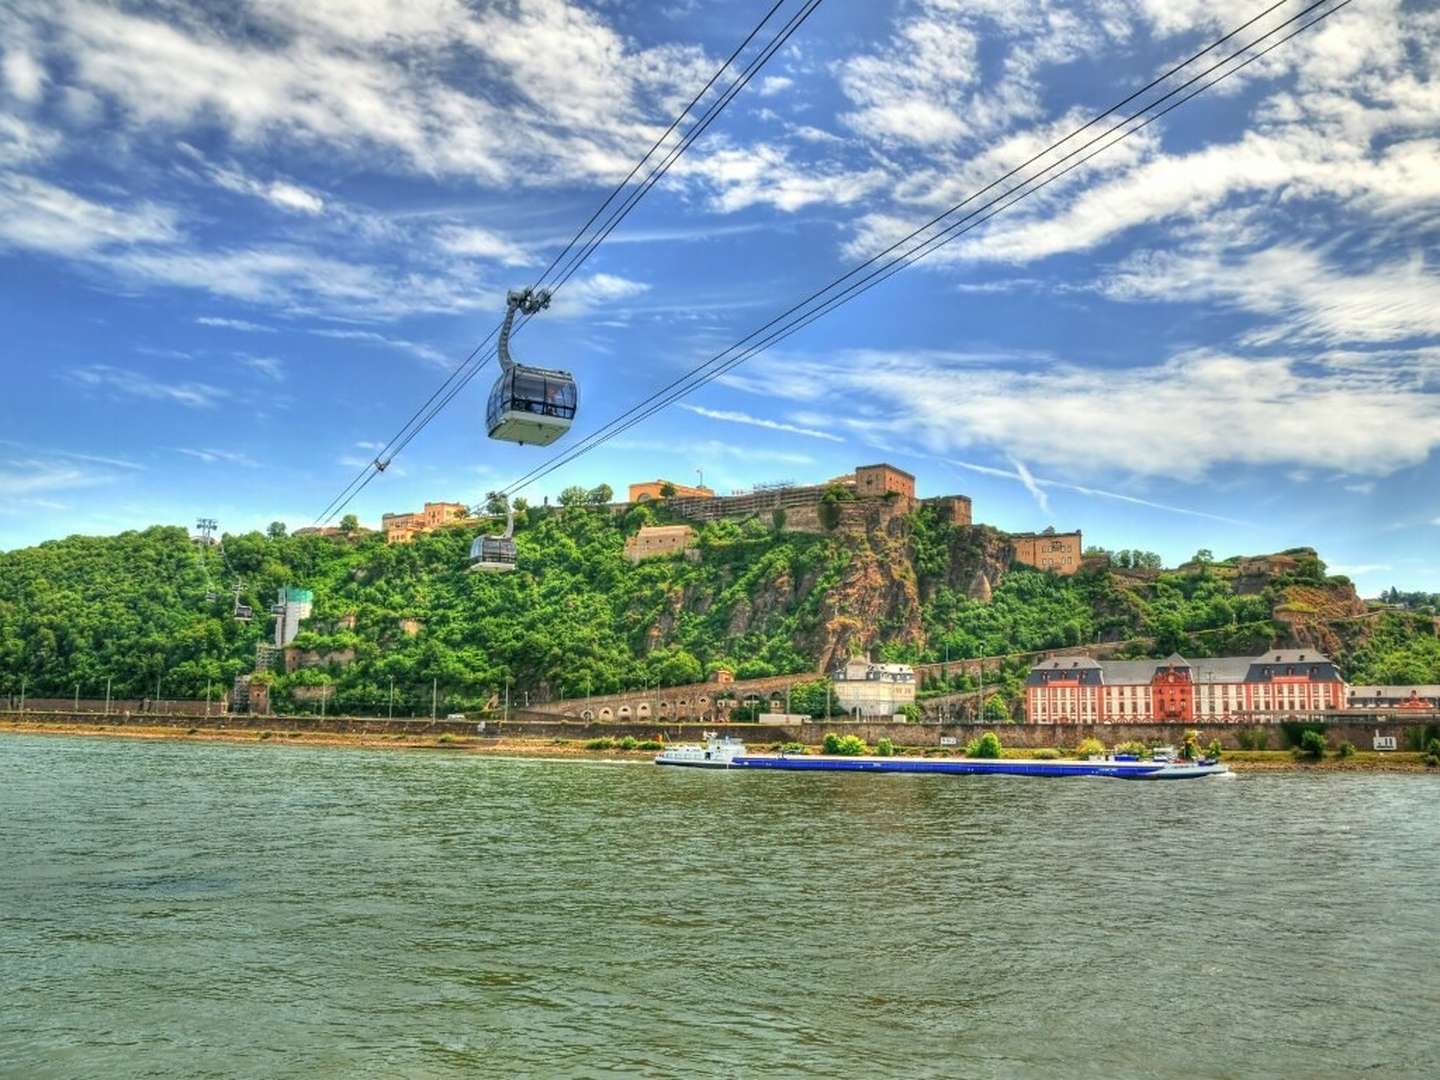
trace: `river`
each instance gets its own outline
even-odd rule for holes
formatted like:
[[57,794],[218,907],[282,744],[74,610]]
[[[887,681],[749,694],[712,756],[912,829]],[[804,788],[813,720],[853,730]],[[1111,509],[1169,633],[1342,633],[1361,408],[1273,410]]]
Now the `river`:
[[0,747],[0,1076],[13,1077],[927,1077],[1440,1077],[1440,779],[1423,775],[1268,774],[1180,784],[1005,778],[718,773],[596,761],[508,760],[476,755],[7,735]]

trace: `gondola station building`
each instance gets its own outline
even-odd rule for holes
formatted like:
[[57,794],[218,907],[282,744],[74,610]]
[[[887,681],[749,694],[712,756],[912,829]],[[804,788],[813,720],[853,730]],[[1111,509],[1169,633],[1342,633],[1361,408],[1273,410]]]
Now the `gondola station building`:
[[1029,723],[1167,723],[1218,722],[1260,714],[1289,715],[1339,710],[1347,706],[1347,685],[1332,660],[1311,650],[1273,650],[1256,657],[1226,657],[1189,660],[1175,653],[1163,660],[1096,660],[1086,656],[1055,656],[1034,666],[1026,680],[1026,716]]

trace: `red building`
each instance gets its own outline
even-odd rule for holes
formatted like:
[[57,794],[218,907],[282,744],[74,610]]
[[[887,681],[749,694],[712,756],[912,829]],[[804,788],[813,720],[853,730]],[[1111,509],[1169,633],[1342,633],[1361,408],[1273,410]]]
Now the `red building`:
[[1191,661],[1175,653],[1163,660],[1098,661],[1082,656],[1056,657],[1036,664],[1026,682],[1026,715],[1031,723],[1168,723],[1215,722],[1257,714],[1293,715],[1342,709],[1346,706],[1347,688],[1337,668],[1326,656],[1306,650],[1275,650],[1256,657],[1211,658]]

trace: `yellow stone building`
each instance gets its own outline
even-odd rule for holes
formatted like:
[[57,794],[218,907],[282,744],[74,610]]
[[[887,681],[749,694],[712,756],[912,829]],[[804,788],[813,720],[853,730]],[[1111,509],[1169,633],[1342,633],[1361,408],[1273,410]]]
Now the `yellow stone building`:
[[685,525],[669,525],[665,526],[644,526],[627,540],[624,546],[624,552],[629,561],[636,562],[651,558],[682,554],[694,547],[696,536],[694,529]]

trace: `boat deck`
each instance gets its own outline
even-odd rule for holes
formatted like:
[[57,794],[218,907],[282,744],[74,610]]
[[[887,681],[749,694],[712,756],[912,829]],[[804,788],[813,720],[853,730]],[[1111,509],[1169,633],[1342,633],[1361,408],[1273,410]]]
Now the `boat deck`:
[[725,761],[686,761],[657,759],[658,764],[682,765],[691,764],[723,768],[804,771],[938,774],[986,774],[1054,777],[1087,776],[1127,779],[1194,779],[1229,772],[1225,765],[1178,762],[1006,758],[990,759],[947,757],[922,758],[820,755],[752,755],[742,754]]

